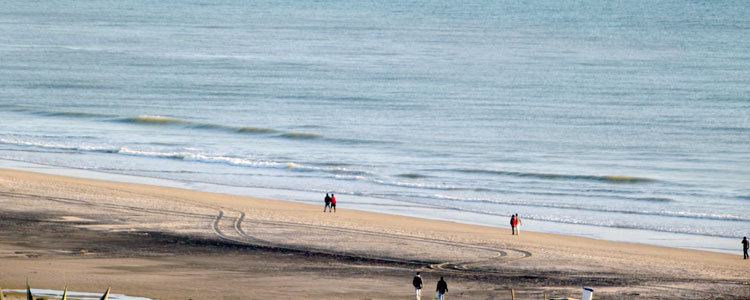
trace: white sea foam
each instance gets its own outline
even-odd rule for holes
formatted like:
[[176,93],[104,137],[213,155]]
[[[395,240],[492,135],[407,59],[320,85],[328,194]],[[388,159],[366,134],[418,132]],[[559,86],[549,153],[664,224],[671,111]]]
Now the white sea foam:
[[31,146],[41,148],[61,150],[83,151],[94,152],[117,152],[118,149],[107,146],[92,145],[78,144],[77,145],[64,143],[52,142],[35,141],[23,140],[0,138],[0,143],[21,146]]

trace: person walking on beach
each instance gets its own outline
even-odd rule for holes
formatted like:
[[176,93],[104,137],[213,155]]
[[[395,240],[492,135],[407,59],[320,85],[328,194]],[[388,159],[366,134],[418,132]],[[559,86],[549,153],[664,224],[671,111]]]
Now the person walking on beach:
[[743,259],[747,259],[749,258],[748,253],[748,249],[750,248],[750,244],[747,239],[747,237],[743,237],[742,243],[743,247],[743,251],[744,257]]
[[335,196],[332,192],[331,195],[331,207],[334,213],[336,212],[336,201]]
[[517,219],[515,215],[512,215],[510,220],[510,224],[512,228],[512,235],[516,235],[517,227]]
[[516,222],[516,235],[519,235],[520,233],[520,227],[522,224],[522,222],[520,218],[516,212],[515,216]]
[[326,212],[327,208],[330,212],[331,202],[331,198],[327,192],[324,200],[325,202],[324,212]]
[[419,300],[420,300],[421,296],[421,290],[423,286],[423,282],[421,277],[420,272],[417,272],[413,279],[413,282],[412,282],[415,289],[416,299]]
[[446,282],[444,280],[442,275],[440,278],[440,279],[437,284],[436,291],[438,294],[438,299],[440,300],[444,300],[444,294],[448,292],[448,287]]

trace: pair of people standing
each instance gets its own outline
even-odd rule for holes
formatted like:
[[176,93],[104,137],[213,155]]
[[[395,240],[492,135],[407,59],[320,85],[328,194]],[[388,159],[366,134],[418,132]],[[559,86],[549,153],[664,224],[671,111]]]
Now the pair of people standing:
[[[444,296],[448,291],[447,283],[444,280],[443,276],[441,276],[437,284],[436,291],[437,295],[435,296],[440,300],[444,300]],[[423,287],[423,283],[420,272],[417,272],[413,279],[413,285],[415,289],[416,300],[420,300],[421,296],[421,290]]]
[[330,212],[335,212],[336,210],[336,201],[335,196],[332,192],[330,195],[327,193],[325,197],[325,204],[324,211],[325,213],[327,209]]
[[521,220],[517,213],[513,215],[512,215],[510,220],[510,224],[512,228],[512,235],[519,235],[520,230],[519,228],[521,224]]

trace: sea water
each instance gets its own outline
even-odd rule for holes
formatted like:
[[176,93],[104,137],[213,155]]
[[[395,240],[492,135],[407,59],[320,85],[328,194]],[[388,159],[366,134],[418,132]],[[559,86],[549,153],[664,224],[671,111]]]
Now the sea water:
[[325,192],[335,192],[340,207],[506,227],[513,212],[523,217],[523,229],[643,243],[739,253],[739,240],[750,232],[750,8],[745,1],[422,1],[25,1],[9,0],[0,2],[0,158],[5,166],[34,169],[38,165],[53,166],[64,173],[109,178],[106,174],[131,175],[146,182],[170,182],[194,189],[260,196],[321,204]]

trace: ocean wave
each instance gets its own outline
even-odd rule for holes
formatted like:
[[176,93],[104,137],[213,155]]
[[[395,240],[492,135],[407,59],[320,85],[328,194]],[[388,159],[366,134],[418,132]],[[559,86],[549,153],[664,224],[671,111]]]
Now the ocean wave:
[[661,197],[643,197],[635,198],[625,197],[621,197],[619,198],[630,200],[640,201],[651,202],[661,203],[674,202],[675,200],[669,198]]
[[[640,230],[669,233],[674,233],[695,235],[728,238],[735,238],[738,234],[716,232],[715,230],[698,228],[672,227],[668,226],[635,224],[631,223],[626,223],[614,221],[606,221],[584,220],[572,217],[563,217],[536,214],[532,215],[525,215],[522,219],[565,224],[594,226],[599,227]],[[498,215],[497,212],[459,208],[453,208],[457,210],[477,213],[487,215]]]
[[52,111],[45,109],[30,106],[10,104],[5,104],[0,106],[11,110],[17,112],[22,112],[37,115],[56,117],[84,118],[106,118],[117,117],[114,115],[105,114],[97,113],[85,112],[69,111]]
[[[0,143],[57,150],[108,153],[125,155],[209,163],[221,163],[236,166],[259,168],[269,168],[286,169],[301,172],[317,172],[331,174],[337,179],[364,181],[380,185],[431,190],[454,191],[496,192],[500,193],[539,194],[550,196],[577,197],[591,197],[603,199],[613,199],[639,201],[659,203],[673,202],[673,199],[662,197],[629,197],[618,195],[591,195],[576,193],[553,193],[547,192],[539,193],[531,191],[512,191],[492,189],[480,187],[468,187],[426,182],[379,179],[372,173],[366,171],[354,169],[345,164],[318,165],[304,164],[293,162],[261,161],[238,157],[200,153],[198,149],[190,151],[157,151],[101,145],[70,144],[0,138]],[[455,201],[482,202],[497,204],[520,205],[535,206],[529,203],[489,200],[476,198],[447,198]],[[567,209],[583,209],[583,207],[577,207],[554,204],[540,206]],[[426,178],[425,175],[408,173],[401,176],[410,179]],[[630,211],[597,210],[601,211],[627,213],[639,213]]]
[[285,168],[285,164],[277,162],[267,161],[259,161],[236,157],[216,155],[211,155],[187,152],[168,152],[146,151],[130,149],[126,147],[122,147],[117,152],[117,153],[126,155],[159,158],[175,159],[179,160],[199,162],[210,163],[220,163],[237,166],[250,167],[275,168]]
[[[734,235],[723,233],[718,233],[714,230],[696,228],[690,229],[656,225],[643,225],[643,223],[625,223],[607,219],[601,221],[585,219],[581,219],[574,216],[550,215],[537,214],[529,214],[522,216],[526,220],[533,220],[576,225],[587,225],[600,227],[617,228],[634,229],[672,233],[678,233],[722,237],[733,237]],[[375,194],[369,194],[357,195],[375,198],[380,198],[390,200],[395,200],[416,205],[442,209],[482,214],[486,215],[503,217],[507,214],[486,208],[475,208],[462,204],[454,204],[443,202],[436,203],[432,202],[415,200],[419,198],[428,199],[435,199],[435,195],[422,195],[394,193],[390,193],[382,194],[379,193]],[[711,220],[726,221],[737,221],[737,216],[732,216],[728,218],[722,218],[719,216],[710,216]],[[494,201],[487,201],[493,203],[498,203]],[[447,200],[450,196],[445,196]]]
[[23,108],[27,107],[27,106],[16,104],[0,104],[0,107],[5,108]]
[[355,139],[339,138],[328,138],[318,133],[286,131],[270,128],[250,126],[233,126],[217,124],[197,122],[174,117],[157,115],[142,115],[134,117],[119,117],[112,115],[84,112],[50,111],[27,106],[10,104],[6,104],[1,106],[10,110],[20,112],[55,117],[99,118],[114,118],[111,121],[134,124],[145,125],[153,125],[166,126],[171,125],[204,130],[214,130],[240,134],[267,135],[271,135],[276,134],[275,137],[293,140],[324,140],[344,144],[364,144],[381,143],[377,141]]
[[82,112],[48,112],[43,114],[50,116],[56,117],[59,116],[64,117],[85,118],[107,118],[114,117],[113,115],[103,114],[94,113]]
[[[568,193],[562,192],[541,192],[525,189],[517,190],[513,190],[483,187],[479,186],[468,186],[422,182],[418,181],[410,181],[388,180],[366,178],[367,180],[380,185],[434,190],[449,191],[463,191],[486,192],[491,192],[503,194],[533,195],[548,196],[581,197],[611,200],[621,200],[659,203],[674,202],[674,199],[663,197],[631,197],[619,195],[620,191],[610,191],[614,194],[592,194],[586,190],[581,191],[577,190]],[[409,179],[419,179],[428,178],[431,176],[416,174],[400,174],[394,176]]]
[[[246,134],[278,134],[277,137],[289,139],[300,140],[327,139],[323,136],[315,133],[301,132],[287,132],[270,128],[247,126],[231,126],[216,124],[196,122],[172,117],[153,115],[140,115],[142,116],[121,119],[118,121],[129,123],[153,125],[179,125],[197,129],[214,130],[219,130],[227,132]],[[365,142],[365,141],[329,139],[344,142]]]
[[239,133],[277,133],[280,131],[275,129],[256,127],[244,126],[240,126],[238,127],[229,127],[233,130]]
[[190,127],[198,129],[210,129],[221,130],[229,132],[239,133],[258,134],[262,134],[277,133],[281,131],[275,129],[258,127],[246,126],[230,126],[214,124],[204,123],[190,122],[186,122]]
[[[617,190],[603,190],[599,189],[581,190],[571,190],[568,192],[564,192],[567,190],[553,191],[555,192],[531,190],[526,189],[522,190],[515,190],[511,193],[521,194],[525,194],[554,197],[573,197],[577,198],[582,197],[588,198],[605,199],[625,200],[634,201],[659,203],[676,202],[674,199],[665,197],[635,197],[619,195],[624,193],[629,194],[633,194],[637,192]],[[508,190],[491,189],[490,191],[502,193],[508,193]]]
[[276,137],[294,140],[323,140],[346,144],[361,144],[380,143],[375,141],[341,138],[329,138],[319,134],[307,132],[284,131],[271,128],[248,126],[232,126],[208,123],[195,122],[177,118],[162,116],[157,116],[144,115],[136,117],[121,119],[119,121],[139,124],[162,125],[178,125],[196,129],[213,130],[219,130],[227,132],[243,134],[259,134],[272,135]]
[[[341,167],[323,167],[308,165],[301,164],[292,162],[289,162],[285,164],[286,169],[291,169],[305,171],[316,171],[328,173],[338,176],[338,175],[353,176],[348,179],[360,179],[364,176],[373,174],[365,171],[357,170]],[[343,178],[342,176],[338,178]]]
[[304,172],[319,172],[332,174],[335,176],[355,176],[354,180],[362,176],[371,176],[372,174],[368,172],[339,166],[317,166],[291,162],[261,161],[238,157],[200,153],[188,151],[156,151],[135,149],[128,147],[119,147],[88,145],[75,145],[34,141],[30,141],[0,138],[0,143],[21,146],[28,146],[47,149],[88,152],[96,152],[155,158],[159,158],[207,163],[222,163],[235,166],[286,169]]
[[20,146],[28,146],[47,149],[61,150],[74,151],[97,152],[108,153],[117,153],[118,149],[106,146],[86,145],[74,145],[55,143],[49,143],[37,141],[29,141],[19,140],[0,138],[0,143],[13,145]]
[[518,201],[501,200],[473,197],[459,197],[447,195],[435,194],[430,195],[416,195],[415,197],[470,203],[484,203],[489,204],[548,208],[611,213],[616,213],[638,215],[683,218],[707,220],[726,221],[734,221],[750,223],[750,219],[742,216],[729,214],[716,214],[692,212],[680,211],[669,211],[616,209],[597,207],[578,205],[550,203],[534,203]]
[[404,173],[406,174],[401,174],[395,175],[399,177],[405,178],[416,179],[427,178],[430,176],[414,173]]
[[116,153],[127,155],[137,156],[150,157],[164,158],[175,159],[181,160],[185,158],[185,154],[177,152],[162,152],[146,151],[132,150],[125,147],[121,147]]
[[[209,130],[219,130],[227,132],[251,134],[266,134],[279,133],[283,131],[270,128],[247,126],[232,126],[208,123],[196,122],[172,117],[162,116],[142,115],[135,117],[120,119],[123,122],[141,124],[166,125],[181,125],[191,128]],[[289,132],[281,135],[289,135],[289,137],[304,137],[308,136],[313,137],[322,137],[316,134],[306,133],[296,133]]]
[[27,88],[34,89],[83,89],[87,90],[104,89],[111,89],[111,87],[100,85],[94,85],[78,83],[72,83],[55,82],[51,83],[29,83],[25,85]]
[[371,182],[382,185],[391,186],[401,187],[416,188],[426,189],[441,190],[455,190],[459,188],[453,185],[446,185],[425,183],[411,182],[394,181],[390,181],[378,179],[369,179]]
[[163,125],[172,124],[178,124],[189,123],[189,121],[177,118],[170,117],[157,115],[142,115],[140,116],[121,119],[122,122],[130,123],[147,124]]
[[323,136],[316,134],[312,133],[296,132],[286,132],[288,133],[281,134],[280,137],[292,139],[318,139],[323,138]]
[[528,177],[544,179],[583,180],[600,181],[612,183],[635,183],[652,182],[656,181],[655,179],[640,177],[636,177],[620,175],[607,175],[603,176],[591,175],[572,175],[564,174],[542,173],[524,172],[504,171],[477,169],[456,169],[451,171],[463,173],[484,174],[509,176],[518,177]]

